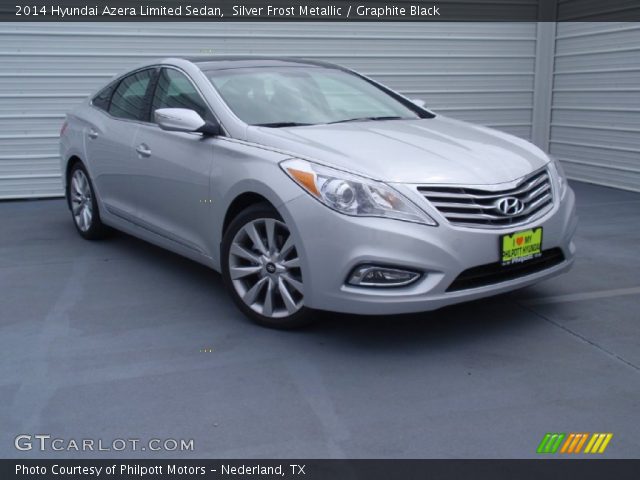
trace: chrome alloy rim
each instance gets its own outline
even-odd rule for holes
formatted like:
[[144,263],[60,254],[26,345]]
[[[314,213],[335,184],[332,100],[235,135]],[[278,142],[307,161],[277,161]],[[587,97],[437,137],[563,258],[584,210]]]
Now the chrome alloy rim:
[[299,257],[289,230],[283,222],[270,218],[252,220],[239,230],[232,241],[229,257],[229,272],[234,288],[244,303],[257,313],[270,318],[281,318],[295,314],[303,305],[303,288]]
[[75,223],[83,233],[90,229],[92,221],[93,211],[91,188],[87,177],[83,171],[78,169],[73,174],[71,181],[71,205]]

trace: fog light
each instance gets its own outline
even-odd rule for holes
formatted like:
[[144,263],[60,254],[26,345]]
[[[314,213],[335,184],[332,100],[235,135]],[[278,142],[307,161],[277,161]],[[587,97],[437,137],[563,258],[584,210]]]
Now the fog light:
[[351,274],[347,283],[354,286],[377,287],[385,287],[404,286],[412,283],[420,278],[421,274],[416,272],[392,268],[369,265],[363,265],[355,268]]

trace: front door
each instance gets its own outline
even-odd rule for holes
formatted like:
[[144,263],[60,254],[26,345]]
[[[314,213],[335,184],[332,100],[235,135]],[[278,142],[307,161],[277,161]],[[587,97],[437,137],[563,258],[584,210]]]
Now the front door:
[[[137,131],[134,143],[134,154],[140,166],[139,172],[135,179],[135,185],[139,192],[138,203],[138,215],[141,225],[154,233],[178,243],[200,254],[206,255],[206,240],[211,234],[211,227],[207,220],[210,209],[210,182],[215,139],[198,133],[166,132],[155,124],[142,124]],[[194,110],[206,119],[211,117],[208,107],[188,77],[180,71],[164,67],[160,72],[151,106],[151,122],[155,110],[161,108],[188,108]]]

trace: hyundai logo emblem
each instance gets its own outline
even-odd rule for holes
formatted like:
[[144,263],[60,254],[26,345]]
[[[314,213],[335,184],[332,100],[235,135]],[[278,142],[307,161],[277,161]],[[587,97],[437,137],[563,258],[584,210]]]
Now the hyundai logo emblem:
[[499,199],[495,202],[495,206],[498,211],[502,214],[506,216],[512,216],[516,215],[520,213],[524,210],[525,206],[523,202],[519,199],[515,197],[504,197]]

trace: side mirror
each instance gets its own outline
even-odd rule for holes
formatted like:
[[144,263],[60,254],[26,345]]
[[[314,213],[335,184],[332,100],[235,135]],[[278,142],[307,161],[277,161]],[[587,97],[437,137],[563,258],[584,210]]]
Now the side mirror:
[[217,122],[213,122],[205,121],[205,123],[200,129],[196,130],[206,136],[218,136],[223,134],[222,128]]
[[194,110],[181,108],[162,108],[154,111],[154,117],[155,121],[163,130],[181,132],[195,132],[213,136],[221,134],[221,128],[217,123],[207,122]]
[[415,98],[414,99],[410,99],[412,103],[421,108],[426,108],[426,103],[424,100]]

